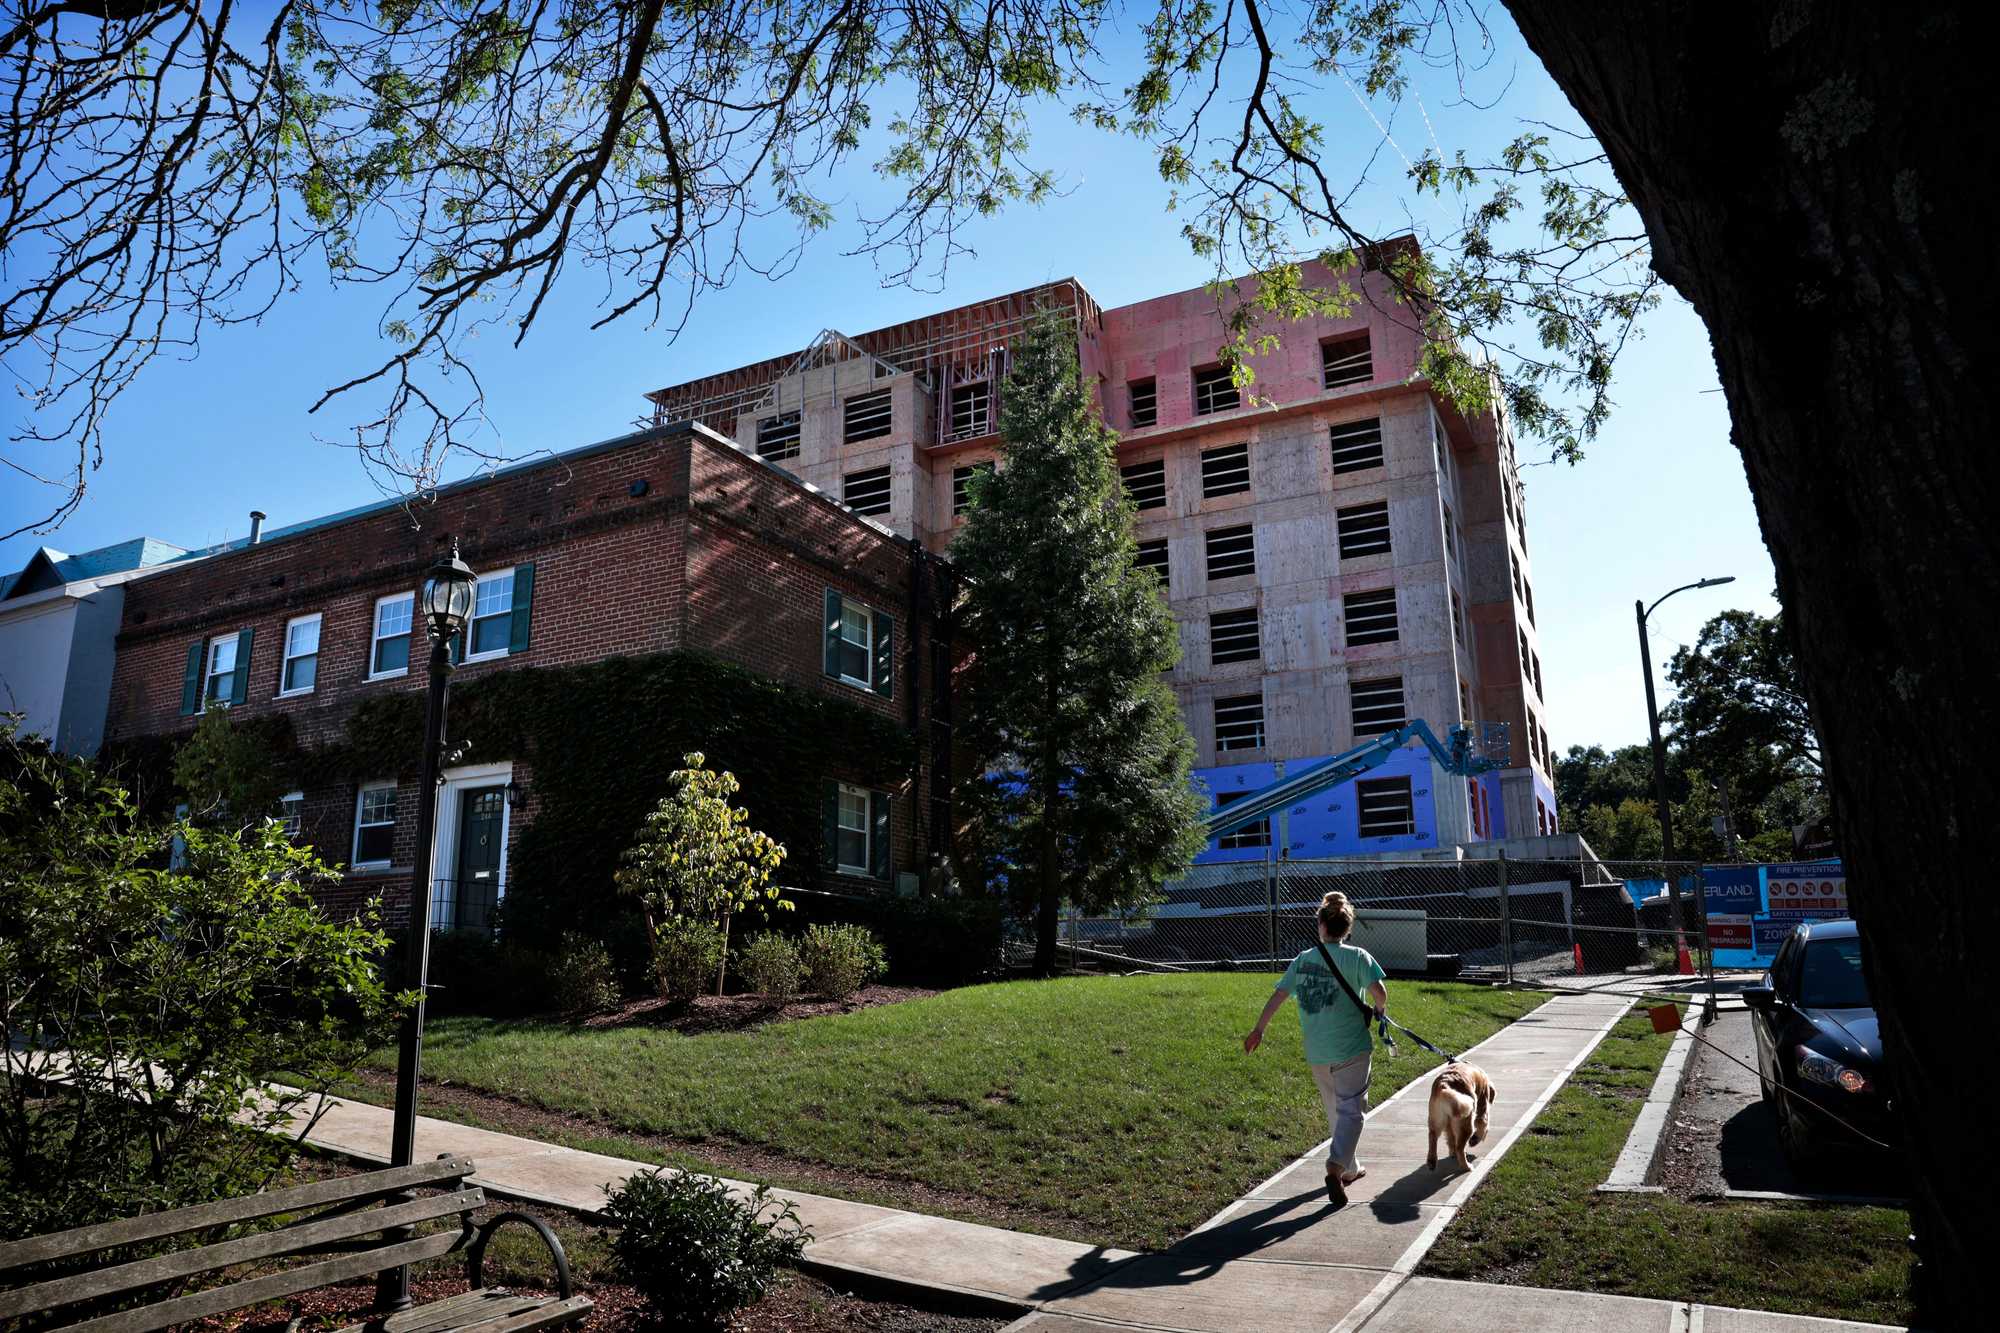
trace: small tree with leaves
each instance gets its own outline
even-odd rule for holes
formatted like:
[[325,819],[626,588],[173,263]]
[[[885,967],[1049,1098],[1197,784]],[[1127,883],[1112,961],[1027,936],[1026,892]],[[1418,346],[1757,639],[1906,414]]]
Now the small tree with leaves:
[[189,738],[174,752],[174,786],[185,802],[188,820],[201,825],[249,828],[271,815],[278,800],[289,784],[267,735],[234,725],[228,709],[217,707],[206,712]]
[[964,731],[983,775],[967,794],[988,879],[1004,883],[1020,908],[1035,918],[1037,970],[1053,970],[1061,900],[1095,911],[1135,907],[1153,899],[1163,881],[1185,869],[1201,844],[1202,805],[1190,782],[1193,747],[1173,694],[1160,677],[1179,657],[1176,629],[1152,573],[1136,567],[1132,507],[1114,465],[1115,437],[1101,422],[1081,376],[1073,331],[1054,316],[1039,319],[1016,345],[1001,401],[1002,456],[999,471],[974,474],[970,517],[952,550],[969,589],[963,613],[976,660]]
[[[395,1008],[411,1000],[385,992],[376,961],[389,942],[369,921],[332,921],[312,902],[311,889],[338,882],[339,874],[265,822],[243,832],[143,822],[126,791],[85,760],[57,755],[0,727],[0,1146],[0,1238],[56,1230],[258,1190],[285,1166],[294,1141],[316,1120],[315,1096],[348,1075],[390,1030]],[[282,1069],[287,1088],[273,1089],[264,1080]],[[177,838],[183,853],[169,865],[168,847]]]
[[[680,918],[710,923],[720,929],[725,946],[732,916],[747,909],[791,909],[771,877],[788,854],[784,845],[751,826],[749,811],[729,801],[741,788],[733,773],[708,769],[704,753],[694,751],[683,756],[684,767],[669,776],[669,794],[647,815],[635,844],[626,851],[616,878],[620,891],[638,898],[651,937],[666,923]],[[720,995],[726,976],[726,947],[715,978]]]

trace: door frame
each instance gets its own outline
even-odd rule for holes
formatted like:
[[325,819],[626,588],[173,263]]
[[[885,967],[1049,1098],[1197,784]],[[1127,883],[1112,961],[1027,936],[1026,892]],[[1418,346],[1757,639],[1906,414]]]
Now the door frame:
[[[494,763],[463,766],[444,770],[439,795],[433,846],[432,875],[432,895],[435,903],[439,881],[450,881],[456,878],[458,845],[464,792],[496,786],[511,786],[513,769],[511,760]],[[502,802],[501,842],[495,901],[496,908],[504,899],[508,880],[512,801],[508,799]]]

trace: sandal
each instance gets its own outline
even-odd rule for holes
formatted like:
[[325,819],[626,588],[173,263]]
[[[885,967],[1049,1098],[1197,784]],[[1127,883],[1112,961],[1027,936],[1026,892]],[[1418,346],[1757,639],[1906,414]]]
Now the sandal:
[[1342,1169],[1338,1164],[1329,1164],[1326,1170],[1326,1190],[1330,1201],[1336,1209],[1344,1207],[1348,1203]]

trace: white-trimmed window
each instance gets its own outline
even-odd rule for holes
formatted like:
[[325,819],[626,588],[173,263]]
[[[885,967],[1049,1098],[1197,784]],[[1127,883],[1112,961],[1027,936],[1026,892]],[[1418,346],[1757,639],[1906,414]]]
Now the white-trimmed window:
[[279,695],[286,696],[310,693],[315,688],[322,620],[320,613],[290,619],[286,626]]
[[870,864],[869,851],[870,824],[869,815],[869,793],[865,790],[840,783],[838,791],[838,832],[836,848],[836,866],[844,873],[866,875]]
[[835,873],[887,881],[892,877],[891,837],[891,803],[888,793],[830,780],[826,785],[822,858],[822,868]]
[[403,675],[407,672],[410,656],[415,593],[405,592],[377,599],[371,641],[369,678],[383,678]]
[[893,618],[831,588],[825,593],[824,614],[823,674],[885,697],[893,697],[894,634]]
[[508,653],[512,636],[515,572],[511,568],[478,577],[476,585],[473,612],[467,630],[467,662],[504,656]]
[[354,867],[390,865],[392,860],[396,817],[397,790],[393,782],[361,786],[357,794],[355,833],[352,863]]
[[299,790],[280,796],[275,816],[285,836],[291,839],[298,839],[303,833],[304,795]]
[[201,697],[203,711],[211,705],[230,706],[234,701],[234,681],[238,664],[240,634],[230,634],[217,637],[209,641],[206,651]]

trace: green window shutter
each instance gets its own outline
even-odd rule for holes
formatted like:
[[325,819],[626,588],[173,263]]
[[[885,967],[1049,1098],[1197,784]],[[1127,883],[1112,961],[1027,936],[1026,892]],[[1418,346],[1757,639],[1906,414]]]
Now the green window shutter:
[[239,634],[237,648],[237,657],[231,684],[230,702],[234,705],[242,705],[247,698],[253,636],[252,630],[246,626]]
[[842,616],[842,596],[835,590],[830,588],[825,591],[823,625],[823,675],[839,678],[839,647]]
[[[463,664],[466,654],[465,646],[467,631],[461,630],[453,635],[448,642],[448,652],[451,662],[455,664]],[[419,644],[428,644],[428,638],[420,639],[416,637],[416,629],[413,624],[411,643],[411,659],[414,667],[417,655],[416,650]]]
[[192,715],[198,710],[201,700],[201,681],[207,640],[197,640],[189,646],[186,660],[180,714],[184,716]]
[[884,792],[870,791],[870,873],[873,878],[886,881],[891,875],[891,857],[890,838],[891,828],[890,797]]
[[893,698],[895,656],[894,645],[894,619],[886,613],[876,612],[873,617],[874,647],[873,675],[875,692],[885,698]]
[[509,654],[518,654],[526,651],[529,645],[530,618],[534,584],[535,566],[530,562],[515,567],[513,586]]
[[837,869],[839,796],[838,784],[827,780],[823,785],[822,812],[822,839],[820,863],[823,870]]

